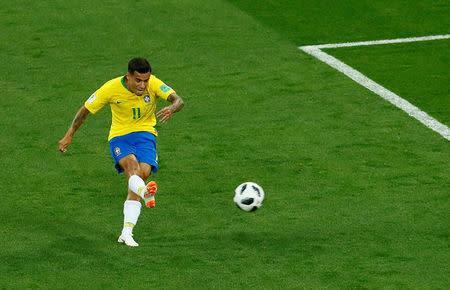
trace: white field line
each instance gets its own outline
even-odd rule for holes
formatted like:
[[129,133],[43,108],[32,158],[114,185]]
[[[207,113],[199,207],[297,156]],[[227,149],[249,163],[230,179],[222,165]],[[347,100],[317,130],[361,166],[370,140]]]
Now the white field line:
[[343,73],[355,81],[407,113],[407,114],[421,122],[427,127],[440,134],[446,139],[450,141],[450,129],[445,125],[441,123],[404,99],[380,85],[353,68],[321,50],[320,48],[329,48],[344,47],[362,45],[370,45],[396,43],[417,41],[421,41],[450,38],[450,35],[440,35],[436,36],[432,36],[400,39],[373,41],[349,43],[306,46],[298,47],[300,49],[324,62],[339,71]]
[[450,34],[446,34],[448,35],[443,35],[427,36],[421,37],[403,38],[384,40],[369,41],[359,42],[352,42],[346,43],[328,44],[317,45],[313,46],[316,47],[320,49],[327,48],[338,48],[342,47],[363,46],[375,45],[388,44],[402,43],[413,42],[428,41],[435,40],[446,39],[450,38]]

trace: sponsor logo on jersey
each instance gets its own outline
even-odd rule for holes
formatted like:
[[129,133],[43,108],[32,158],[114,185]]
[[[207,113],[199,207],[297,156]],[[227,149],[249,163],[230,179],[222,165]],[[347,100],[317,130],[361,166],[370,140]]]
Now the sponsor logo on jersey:
[[160,87],[161,91],[165,93],[170,92],[168,91],[173,90],[165,84],[162,84]]

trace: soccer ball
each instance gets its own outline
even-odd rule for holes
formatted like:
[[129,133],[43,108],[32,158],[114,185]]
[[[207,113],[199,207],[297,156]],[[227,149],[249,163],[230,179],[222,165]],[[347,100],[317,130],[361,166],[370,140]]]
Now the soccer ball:
[[246,182],[239,185],[235,190],[234,202],[235,202],[239,209],[250,212],[257,210],[262,204],[265,195],[262,187],[255,183],[251,182]]

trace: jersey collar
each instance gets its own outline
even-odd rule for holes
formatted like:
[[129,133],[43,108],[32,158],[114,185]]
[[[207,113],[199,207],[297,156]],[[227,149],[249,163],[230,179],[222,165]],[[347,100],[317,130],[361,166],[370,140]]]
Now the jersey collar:
[[132,93],[134,93],[130,91],[126,86],[124,81],[125,77],[124,75],[121,80],[121,82],[124,88],[130,92]]

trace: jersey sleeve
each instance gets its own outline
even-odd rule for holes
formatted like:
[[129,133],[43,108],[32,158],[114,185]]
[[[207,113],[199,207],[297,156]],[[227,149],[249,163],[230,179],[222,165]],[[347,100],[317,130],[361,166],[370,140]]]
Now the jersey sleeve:
[[175,93],[175,92],[172,88],[168,86],[158,78],[154,77],[153,80],[152,86],[151,86],[157,96],[166,100],[170,94]]
[[90,113],[94,114],[98,111],[105,105],[109,102],[109,97],[108,95],[102,87],[93,93],[84,104],[87,109],[88,109]]

